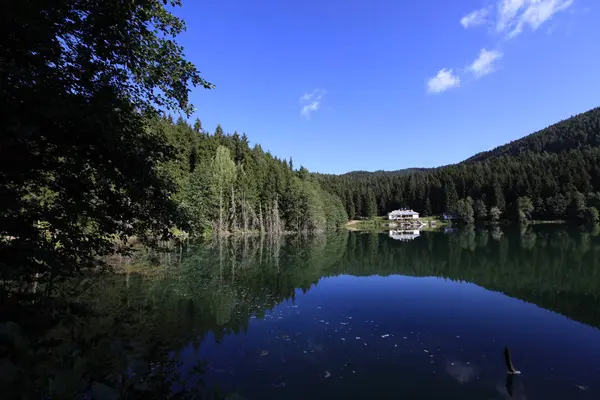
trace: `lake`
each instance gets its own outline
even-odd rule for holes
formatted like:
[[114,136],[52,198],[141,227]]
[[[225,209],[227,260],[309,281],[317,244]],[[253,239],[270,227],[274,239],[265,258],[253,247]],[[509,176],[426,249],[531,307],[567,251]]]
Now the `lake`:
[[[600,237],[596,231],[575,228],[535,226],[521,229],[464,229],[453,232],[420,232],[414,235],[350,232],[314,237],[244,237],[174,250],[171,254],[143,253],[121,265],[131,273],[111,278],[90,296],[105,316],[129,322],[111,332],[125,342],[132,337],[143,343],[160,336],[176,365],[170,378],[170,391],[192,390],[203,394],[222,394],[231,399],[388,399],[436,398],[445,399],[600,399]],[[508,377],[503,356],[504,347],[509,346],[518,375]],[[152,276],[135,273],[150,263],[157,273]],[[100,329],[107,324],[98,320],[86,329]]]

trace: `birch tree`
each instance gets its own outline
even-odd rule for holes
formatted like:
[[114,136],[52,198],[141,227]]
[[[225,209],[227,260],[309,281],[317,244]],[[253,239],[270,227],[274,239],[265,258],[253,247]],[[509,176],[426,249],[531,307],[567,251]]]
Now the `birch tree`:
[[219,206],[218,207],[219,212],[218,219],[218,229],[219,233],[225,232],[224,216],[225,204],[226,198],[225,200],[226,193],[230,191],[233,193],[233,183],[235,182],[236,172],[236,168],[231,156],[230,150],[223,146],[219,146],[217,149],[212,168],[213,174],[213,182],[216,195],[217,193]]

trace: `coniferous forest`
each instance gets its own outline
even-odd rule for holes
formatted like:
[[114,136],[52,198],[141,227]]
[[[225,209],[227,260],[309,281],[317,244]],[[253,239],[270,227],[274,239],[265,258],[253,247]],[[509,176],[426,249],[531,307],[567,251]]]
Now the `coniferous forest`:
[[31,0],[7,3],[0,14],[0,104],[3,111],[0,117],[0,262],[2,266],[1,282],[49,281],[98,264],[99,259],[115,252],[115,240],[134,238],[150,245],[177,232],[198,236],[210,231],[218,233],[254,230],[275,233],[286,231],[320,231],[340,226],[347,218],[340,200],[320,188],[308,171],[263,151],[258,145],[250,149],[245,135],[226,135],[219,126],[215,132],[205,133],[198,120],[193,127],[186,123],[195,110],[187,98],[192,87],[215,89],[214,85],[202,77],[196,66],[186,59],[177,38],[185,29],[185,22],[169,11],[182,1],[142,0],[131,2],[44,2]]
[[259,144],[250,148],[246,134],[225,134],[220,124],[213,133],[203,131],[199,118],[191,127],[182,117],[174,124],[168,116],[152,119],[150,126],[160,136],[164,136],[175,151],[176,156],[159,167],[175,184],[173,199],[184,215],[187,229],[191,234],[259,231],[276,234],[286,232],[320,232],[340,228],[348,220],[342,202],[338,197],[322,189],[315,177],[302,167],[295,169],[292,160],[280,159],[263,150]]
[[478,154],[458,164],[423,170],[402,170],[395,173],[352,173],[339,176],[331,175],[319,175],[319,180],[327,190],[341,197],[350,218],[378,216],[401,207],[410,207],[426,215],[440,214],[446,212],[455,213],[466,221],[508,219],[524,221],[530,219],[563,219],[597,222],[600,202],[600,107],[561,122],[521,139],[489,151]]
[[[559,298],[551,292],[572,291],[580,305],[594,293],[593,279],[573,279],[575,290],[561,284],[567,274],[595,278],[596,270],[587,267],[598,251],[587,233],[576,240],[527,231],[533,227],[523,224],[518,240],[505,238],[496,224],[490,233],[477,234],[471,224],[478,221],[550,219],[597,223],[600,206],[600,107],[513,142],[449,166],[329,175],[316,173],[252,144],[239,127],[206,129],[188,96],[193,89],[208,95],[217,87],[187,57],[178,39],[187,27],[174,10],[182,0],[69,1],[7,0],[0,6],[0,302],[0,382],[9,384],[23,398],[185,398],[170,395],[179,382],[171,382],[174,346],[168,334],[190,344],[199,320],[215,329],[246,326],[250,313],[261,313],[329,274],[423,273],[471,280],[497,290],[496,261],[510,258],[510,249],[539,247],[532,257],[557,249],[552,285],[544,285],[547,303]],[[470,225],[456,239],[429,233],[415,247],[397,246],[374,235],[311,235],[338,229],[350,219],[371,217],[407,206],[429,216],[452,212]],[[158,284],[150,300],[132,296],[144,273]],[[185,252],[185,238],[208,238],[216,238],[209,251]],[[528,292],[545,277],[538,259],[520,290]],[[102,269],[111,266],[128,271],[107,285]],[[480,280],[479,265],[488,266],[490,280]],[[208,317],[196,312],[201,304],[214,308]],[[167,312],[158,314],[148,306],[165,303]],[[179,263],[187,274],[167,276]],[[485,246],[490,238],[499,250],[491,254]],[[575,269],[563,261],[577,252]],[[555,308],[572,315],[572,303]],[[128,262],[143,255],[143,267]],[[530,264],[513,262],[522,273]],[[479,245],[484,262],[474,259]],[[396,270],[399,258],[408,269]],[[173,269],[150,268],[162,263]]]
[[219,125],[214,132],[205,131],[199,119],[191,120],[194,109],[187,98],[192,87],[215,89],[185,57],[176,37],[186,29],[184,21],[170,13],[169,8],[180,5],[180,1],[142,0],[130,3],[62,2],[60,6],[32,0],[6,6],[1,18],[0,91],[2,135],[0,139],[0,257],[4,281],[52,279],[97,264],[99,258],[115,252],[115,239],[133,238],[149,244],[174,234],[189,236],[243,232],[316,232],[339,228],[348,219],[380,215],[401,207],[410,207],[426,215],[454,212],[466,221],[510,219],[572,219],[597,222],[600,203],[600,109],[595,109],[458,164],[432,169],[415,168],[389,172],[354,172],[339,176],[316,174],[263,150],[259,145],[251,147],[245,134],[226,134]]

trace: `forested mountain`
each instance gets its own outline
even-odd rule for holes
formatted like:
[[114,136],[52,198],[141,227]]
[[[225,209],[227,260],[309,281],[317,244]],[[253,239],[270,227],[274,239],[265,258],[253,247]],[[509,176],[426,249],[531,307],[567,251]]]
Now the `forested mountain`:
[[491,150],[479,153],[465,160],[466,163],[480,161],[503,156],[514,156],[532,152],[538,153],[543,152],[555,153],[568,151],[574,149],[582,149],[600,146],[600,108],[596,108],[560,122],[527,136]]
[[574,219],[597,221],[600,201],[600,108],[576,116],[519,140],[485,153],[481,153],[461,163],[404,175],[362,175],[318,176],[324,188],[341,197],[350,218],[380,215],[401,207],[410,207],[426,215],[437,214],[448,211],[458,213],[467,221],[505,218],[526,220],[530,218],[543,219]]
[[404,169],[391,171],[379,170],[371,172],[372,171],[363,171],[359,170],[357,171],[353,171],[343,174],[343,176],[348,176],[360,178],[371,176],[401,176],[410,174],[415,172],[419,172],[426,171],[428,168],[408,168]]

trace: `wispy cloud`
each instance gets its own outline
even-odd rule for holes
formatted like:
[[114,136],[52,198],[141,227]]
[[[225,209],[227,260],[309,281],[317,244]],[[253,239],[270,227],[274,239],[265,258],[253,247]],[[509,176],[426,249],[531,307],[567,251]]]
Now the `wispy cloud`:
[[537,29],[557,13],[568,9],[574,2],[574,0],[499,0],[497,7],[496,31],[501,34],[506,35],[507,38],[513,38],[519,35],[523,31],[524,27],[528,26],[533,30]]
[[491,73],[496,69],[494,63],[498,60],[503,57],[502,53],[498,51],[490,50],[483,48],[480,53],[476,60],[468,67],[468,71],[474,74],[476,78],[480,78]]
[[434,77],[430,78],[427,82],[427,91],[430,93],[440,93],[455,87],[460,87],[460,78],[454,74],[453,69],[444,68],[439,71]]
[[[527,27],[534,31],[551,19],[555,14],[570,9],[576,0],[483,0],[488,4],[492,1],[496,4],[476,9],[465,15],[460,19],[460,24],[465,28],[469,28],[484,25],[493,28],[489,31],[503,39],[513,39],[523,32]],[[503,53],[495,50],[489,50],[483,48],[476,59],[465,69],[458,69],[459,74],[471,74],[477,79],[496,71],[496,62],[503,57]],[[455,87],[459,87],[461,83],[461,77],[456,74],[449,68],[444,68],[427,81],[427,92],[432,93],[440,93]],[[545,33],[550,34],[555,27],[551,26]]]
[[323,89],[314,89],[312,92],[303,94],[299,100],[302,106],[300,114],[309,120],[311,113],[316,112],[320,108],[323,97],[326,95],[326,91]]
[[490,7],[486,7],[481,9],[473,11],[463,17],[460,21],[461,25],[465,28],[482,25],[487,22],[487,17],[489,16],[491,9]]

